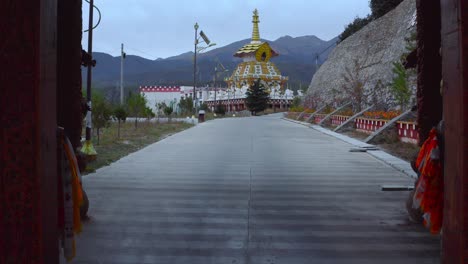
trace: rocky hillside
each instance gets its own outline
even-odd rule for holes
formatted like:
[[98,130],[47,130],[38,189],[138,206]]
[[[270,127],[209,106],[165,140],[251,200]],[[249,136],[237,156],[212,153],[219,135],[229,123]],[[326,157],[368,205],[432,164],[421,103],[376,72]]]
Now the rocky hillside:
[[415,0],[405,0],[397,7],[382,17],[372,22],[356,33],[341,42],[329,55],[328,59],[319,69],[313,77],[308,90],[308,95],[319,104],[325,102],[338,104],[353,98],[349,93],[349,87],[354,82],[359,82],[363,84],[366,97],[363,104],[369,104],[373,100],[385,100],[391,96],[387,88],[394,78],[393,63],[399,60],[406,51],[407,40],[415,31],[416,11]]

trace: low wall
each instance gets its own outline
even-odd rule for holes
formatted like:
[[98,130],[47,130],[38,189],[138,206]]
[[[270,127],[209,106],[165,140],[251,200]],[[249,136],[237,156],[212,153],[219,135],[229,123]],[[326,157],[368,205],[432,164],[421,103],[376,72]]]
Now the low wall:
[[[396,124],[396,129],[398,129],[398,136],[401,142],[416,144],[418,144],[419,140],[419,136],[417,124],[415,122],[399,121]],[[354,122],[354,127],[356,131],[362,132],[367,134],[371,134],[386,124],[389,120],[374,119],[362,118],[356,118]],[[332,126],[338,126],[349,120],[350,116],[332,115],[330,118]],[[321,122],[327,115],[325,114],[316,114],[313,119],[313,123],[317,124]],[[287,116],[292,119],[296,119],[300,113],[293,112],[289,112]],[[304,113],[301,120],[307,120],[311,114],[308,113]]]
[[383,126],[389,121],[387,120],[372,119],[362,118],[356,118],[355,123],[355,127],[357,131],[362,132],[367,134],[371,134]]
[[314,123],[317,124],[321,122],[327,115],[325,114],[316,114],[314,117]]
[[415,122],[411,122],[399,121],[397,123],[398,134],[400,141],[408,143],[417,144],[418,144],[419,140],[418,126]]
[[338,126],[342,124],[347,121],[350,117],[351,116],[336,115],[334,115],[330,117],[331,121],[331,124],[334,126]]

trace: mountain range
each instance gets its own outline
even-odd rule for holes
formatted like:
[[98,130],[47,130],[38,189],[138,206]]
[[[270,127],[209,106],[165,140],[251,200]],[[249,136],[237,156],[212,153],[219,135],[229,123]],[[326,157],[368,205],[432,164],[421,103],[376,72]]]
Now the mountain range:
[[[289,87],[294,90],[307,87],[316,69],[316,54],[321,53],[318,60],[319,64],[323,63],[336,44],[337,38],[327,41],[322,40],[315,36],[308,36],[296,37],[284,36],[274,41],[262,40],[269,42],[273,49],[281,55],[272,59],[284,76],[289,76]],[[127,55],[124,61],[124,86],[136,88],[141,85],[193,85],[193,52],[187,52],[179,55],[162,59],[151,60],[133,55]],[[219,62],[229,71],[218,75],[218,80],[222,80],[232,74],[233,70],[241,60],[232,55],[244,45],[250,42],[249,38],[225,46],[197,54],[197,63],[198,73],[197,84],[202,85],[213,83],[214,69]],[[114,57],[106,53],[94,52],[93,56],[97,63],[93,71],[93,86],[97,88],[109,88],[118,86],[120,79],[120,56]],[[83,80],[86,80],[86,69],[82,68]]]

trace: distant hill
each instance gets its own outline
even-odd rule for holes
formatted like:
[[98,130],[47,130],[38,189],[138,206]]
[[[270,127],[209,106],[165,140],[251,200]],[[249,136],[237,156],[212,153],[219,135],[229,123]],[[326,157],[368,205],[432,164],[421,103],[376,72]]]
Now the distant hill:
[[[193,52],[187,52],[182,54],[164,59],[150,60],[139,56],[127,55],[124,67],[124,80],[125,86],[136,87],[140,85],[193,85]],[[283,74],[289,77],[289,86],[295,90],[301,86],[305,88],[315,72],[315,54],[336,43],[336,38],[326,42],[314,36],[291,37],[285,36],[273,41],[268,41],[275,50],[281,55],[272,59]],[[214,69],[218,60],[230,71],[218,79],[229,76],[240,60],[232,55],[246,43],[250,42],[248,38],[222,47],[210,50],[199,55],[197,59],[197,66],[199,70],[198,82],[204,84],[212,82]],[[120,81],[120,57],[114,57],[106,53],[96,52],[93,55],[97,62],[96,66],[93,70],[93,86],[98,87],[115,87]],[[332,47],[319,56],[319,63],[323,63],[332,49]],[[86,77],[86,71],[84,67],[82,71],[84,81]]]

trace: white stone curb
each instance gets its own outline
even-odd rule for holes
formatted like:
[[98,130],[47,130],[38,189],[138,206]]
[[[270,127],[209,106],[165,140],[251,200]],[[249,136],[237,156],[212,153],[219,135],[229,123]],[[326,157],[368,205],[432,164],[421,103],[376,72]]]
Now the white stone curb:
[[[403,160],[387,153],[381,150],[370,150],[366,152],[372,156],[380,160],[406,175],[415,179],[417,179],[417,174],[413,170],[409,162]],[[287,118],[281,118],[287,121],[303,125],[325,134],[326,134],[341,140],[359,148],[367,147],[371,147],[375,145],[368,144],[356,139],[332,131],[317,125],[312,125],[308,123],[289,119]]]

